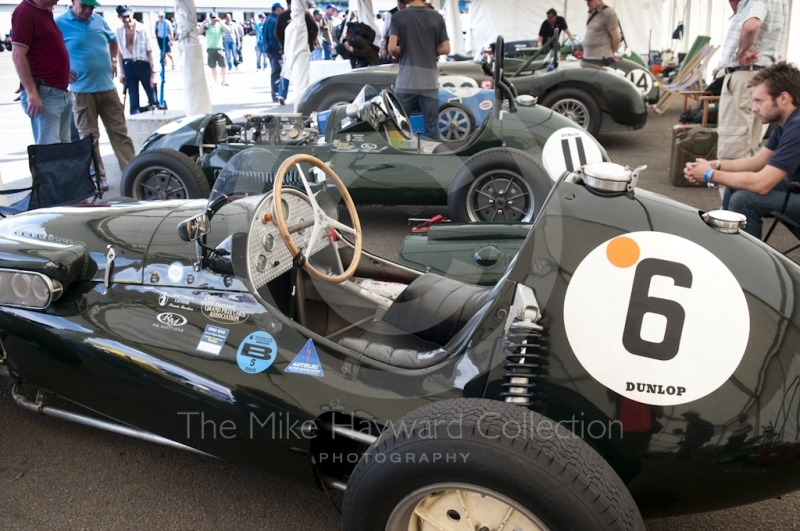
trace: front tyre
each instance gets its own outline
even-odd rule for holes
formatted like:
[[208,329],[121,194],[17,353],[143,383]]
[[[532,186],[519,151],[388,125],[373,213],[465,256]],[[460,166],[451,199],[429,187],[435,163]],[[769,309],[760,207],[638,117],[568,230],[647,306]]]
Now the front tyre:
[[443,400],[420,408],[389,427],[361,458],[348,483],[343,508],[343,530],[348,531],[423,531],[490,530],[503,529],[546,530],[579,529],[597,531],[644,530],[644,524],[632,497],[612,468],[587,444],[561,425],[519,406],[482,399]]
[[478,153],[466,161],[456,174],[448,191],[448,204],[449,214],[452,220],[458,222],[490,221],[499,222],[532,222],[537,214],[553,183],[540,163],[533,157],[525,152],[509,148],[493,148]]
[[184,154],[176,150],[159,148],[146,151],[139,154],[128,164],[123,173],[121,183],[122,194],[140,201],[153,200],[208,198],[210,191],[208,180],[196,162]]
[[543,98],[539,101],[540,105],[547,107],[560,114],[570,119],[579,125],[585,128],[588,132],[594,136],[599,132],[602,121],[602,113],[598,104],[593,97],[584,91],[573,88],[563,88],[554,91]]

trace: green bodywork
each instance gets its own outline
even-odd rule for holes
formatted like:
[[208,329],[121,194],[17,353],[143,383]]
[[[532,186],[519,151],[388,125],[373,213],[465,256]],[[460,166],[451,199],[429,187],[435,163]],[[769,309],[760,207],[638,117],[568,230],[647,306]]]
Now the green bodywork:
[[[523,151],[541,161],[542,149],[549,137],[559,129],[576,127],[573,122],[541,106],[517,107],[517,112],[502,111],[499,118],[492,114],[473,135],[474,139],[453,152],[427,153],[417,139],[406,142],[392,127],[374,123],[371,113],[366,111],[366,105],[357,119],[348,118],[345,105],[335,108],[330,115],[325,137],[306,145],[267,145],[214,139],[211,124],[218,115],[195,116],[167,126],[151,135],[143,145],[142,152],[157,148],[166,148],[180,151],[193,158],[199,158],[199,163],[209,182],[213,183],[219,172],[234,155],[247,148],[260,146],[275,154],[280,162],[295,154],[310,154],[330,164],[343,181],[357,204],[415,205],[446,205],[448,192],[453,177],[467,159],[489,148],[502,147]],[[598,145],[604,159],[608,159],[604,149]],[[442,143],[429,143],[438,146]]]

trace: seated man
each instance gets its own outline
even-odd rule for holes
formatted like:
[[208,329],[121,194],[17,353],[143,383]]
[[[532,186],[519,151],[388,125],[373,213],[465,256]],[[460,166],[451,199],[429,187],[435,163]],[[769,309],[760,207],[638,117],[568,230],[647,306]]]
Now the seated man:
[[[785,196],[786,184],[790,181],[800,181],[800,82],[800,70],[789,63],[781,62],[759,71],[748,84],[753,88],[753,112],[764,124],[775,123],[776,127],[763,148],[752,157],[721,161],[709,161],[702,159],[687,164],[684,171],[686,178],[693,182],[719,183],[733,189],[728,209],[745,215],[747,219],[746,232],[760,239],[763,235],[761,218],[781,208]],[[800,221],[800,195],[790,198],[785,214]]]

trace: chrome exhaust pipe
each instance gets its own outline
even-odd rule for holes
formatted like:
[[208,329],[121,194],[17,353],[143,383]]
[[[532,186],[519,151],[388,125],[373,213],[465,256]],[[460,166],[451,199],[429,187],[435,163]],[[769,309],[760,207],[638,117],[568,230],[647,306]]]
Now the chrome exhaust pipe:
[[188,446],[140,429],[135,428],[116,422],[103,420],[57,408],[33,401],[20,394],[19,389],[22,382],[17,382],[12,389],[12,397],[17,404],[26,409],[41,414],[123,435],[153,443],[191,452],[210,457],[214,456]]

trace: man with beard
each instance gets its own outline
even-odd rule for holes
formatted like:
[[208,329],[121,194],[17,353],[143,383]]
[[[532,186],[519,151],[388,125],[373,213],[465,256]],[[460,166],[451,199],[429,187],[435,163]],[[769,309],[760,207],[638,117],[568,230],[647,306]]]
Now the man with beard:
[[[748,84],[752,91],[752,111],[763,124],[775,123],[776,127],[762,149],[751,157],[720,161],[709,161],[702,159],[687,164],[684,172],[688,180],[697,183],[712,183],[724,185],[733,189],[729,209],[745,215],[747,219],[746,232],[760,239],[762,232],[761,218],[782,207],[787,184],[791,181],[800,181],[800,85],[800,69],[786,62],[780,62],[756,72]],[[800,195],[791,195],[785,212],[789,217],[800,220]]]

